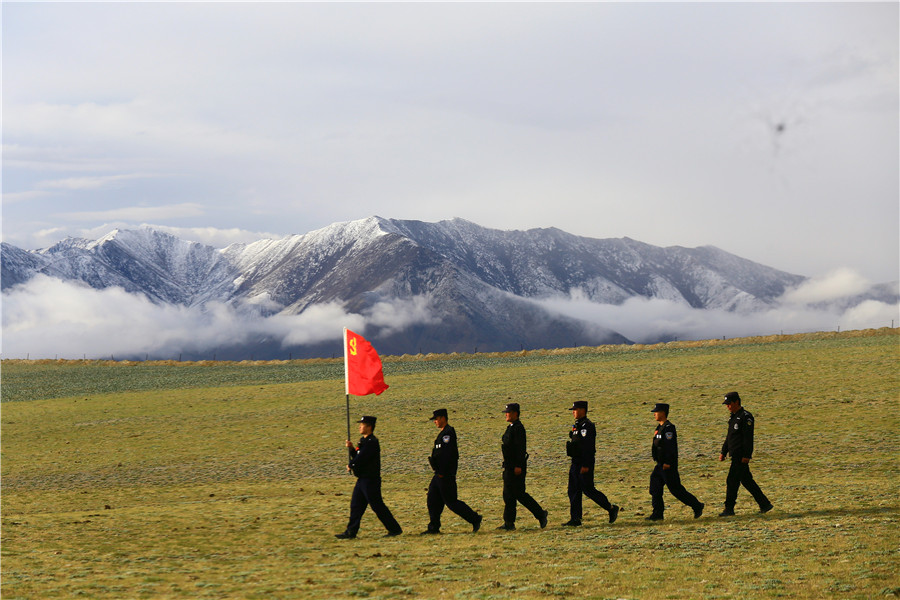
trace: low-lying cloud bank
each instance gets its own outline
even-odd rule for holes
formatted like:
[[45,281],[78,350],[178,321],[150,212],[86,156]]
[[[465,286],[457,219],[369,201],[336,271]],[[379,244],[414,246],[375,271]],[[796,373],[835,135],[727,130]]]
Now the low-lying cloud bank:
[[[339,341],[343,326],[365,334],[367,329],[387,335],[414,326],[440,322],[427,297],[378,302],[361,314],[348,313],[337,303],[312,306],[299,315],[271,314],[281,308],[263,297],[236,306],[216,303],[193,307],[154,304],[143,296],[128,293],[120,288],[97,289],[40,275],[2,294],[3,358],[92,358],[127,357],[176,358],[182,353],[212,353],[218,348],[258,343],[263,340],[288,348]],[[534,301],[549,312],[568,316],[617,331],[634,342],[649,343],[665,340],[705,339],[828,330],[875,328],[900,324],[900,304],[866,299],[847,308],[840,300],[864,292],[870,285],[851,271],[841,270],[822,280],[812,280],[787,294],[771,309],[750,313],[695,309],[685,304],[665,300],[634,298],[618,306],[593,303],[577,292],[568,297]]]
[[313,306],[298,315],[270,314],[278,306],[261,297],[237,306],[211,302],[200,308],[154,304],[142,295],[131,294],[120,288],[95,289],[84,285],[38,275],[25,284],[17,286],[3,294],[2,316],[3,330],[3,358],[101,358],[149,355],[154,358],[176,358],[182,353],[212,353],[218,348],[258,343],[262,340],[272,341],[285,348],[317,344],[336,340],[339,346],[343,326],[362,333],[370,326],[388,333],[414,324],[434,322],[425,297],[377,303],[363,314],[347,313],[337,302]]
[[900,324],[900,303],[867,299],[846,307],[848,298],[860,295],[871,288],[871,284],[852,270],[840,269],[822,278],[810,280],[798,287],[787,291],[771,308],[752,312],[734,312],[718,309],[696,309],[684,303],[660,299],[632,298],[620,305],[599,304],[589,301],[581,292],[575,291],[568,297],[549,298],[538,301],[546,310],[610,328],[637,343],[653,343],[664,340],[693,340],[840,330],[877,328]]

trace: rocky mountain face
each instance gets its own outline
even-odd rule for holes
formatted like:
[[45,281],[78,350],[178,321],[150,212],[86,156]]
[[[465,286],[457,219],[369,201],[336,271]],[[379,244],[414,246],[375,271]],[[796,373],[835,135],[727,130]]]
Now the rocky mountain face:
[[[117,286],[160,303],[202,307],[211,302],[252,306],[266,314],[297,315],[316,305],[336,303],[349,313],[370,315],[384,306],[418,306],[426,316],[375,320],[365,333],[383,353],[511,350],[626,342],[611,322],[602,327],[548,312],[537,300],[575,295],[595,303],[620,304],[633,297],[660,298],[702,309],[752,311],[768,307],[789,288],[806,279],[754,263],[713,247],[657,247],[626,238],[601,240],[575,236],[556,229],[500,232],[459,219],[433,223],[374,218],[335,224],[315,232],[217,249],[151,229],[117,230],[98,240],[68,239],[48,249],[29,251],[2,244],[2,286],[4,290],[42,274],[99,288]],[[331,346],[298,348],[293,356],[326,354]],[[255,355],[260,358],[277,351],[260,340]],[[335,348],[340,351],[339,331]]]

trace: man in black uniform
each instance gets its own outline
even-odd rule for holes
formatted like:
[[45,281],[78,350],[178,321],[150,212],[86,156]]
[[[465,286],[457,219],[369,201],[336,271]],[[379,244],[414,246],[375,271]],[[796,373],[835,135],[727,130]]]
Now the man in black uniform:
[[656,463],[650,478],[649,492],[652,500],[652,513],[646,520],[663,520],[664,513],[663,489],[667,486],[670,492],[674,497],[692,508],[694,513],[694,518],[698,518],[702,515],[704,504],[699,502],[696,497],[689,493],[681,483],[678,471],[678,450],[676,428],[668,419],[669,405],[665,403],[657,403],[652,411],[658,424],[652,441],[652,456]]
[[519,419],[520,411],[519,403],[508,403],[504,410],[508,424],[501,440],[501,447],[503,459],[503,476],[504,524],[497,529],[504,530],[515,530],[515,524],[517,509],[517,502],[521,502],[534,516],[538,521],[541,528],[546,528],[548,512],[541,507],[526,491],[526,474],[528,454],[526,448],[526,430]]
[[479,530],[483,517],[477,513],[464,502],[458,499],[456,478],[458,467],[459,455],[455,430],[448,423],[448,414],[446,409],[436,409],[431,418],[440,431],[434,443],[429,462],[434,472],[427,494],[427,504],[430,520],[427,530],[422,534],[439,534],[441,525],[441,515],[445,506],[471,524],[475,533]]
[[604,509],[608,511],[610,524],[616,521],[620,508],[615,505],[611,505],[606,496],[594,487],[594,467],[596,447],[596,430],[594,425],[586,416],[588,405],[587,401],[574,401],[571,409],[576,420],[569,434],[569,440],[566,447],[568,456],[572,459],[569,472],[568,489],[568,495],[570,503],[570,520],[563,526],[582,526],[582,494],[587,496]]
[[754,428],[754,419],[751,413],[744,409],[741,404],[741,398],[737,392],[730,392],[725,395],[723,403],[727,406],[731,414],[729,422],[727,435],[720,454],[720,461],[724,461],[727,455],[731,454],[731,463],[726,482],[726,490],[725,509],[719,516],[725,517],[733,516],[739,487],[742,484],[751,494],[759,506],[761,512],[766,513],[774,507],[754,480],[749,468],[749,464],[753,450]]
[[346,445],[350,450],[350,461],[347,468],[358,478],[351,497],[350,515],[348,524],[344,532],[335,535],[340,539],[351,539],[356,537],[364,513],[369,504],[388,532],[387,536],[394,536],[402,534],[402,529],[382,499],[380,468],[380,448],[379,441],[373,433],[377,417],[364,416],[358,421],[361,438],[356,448],[348,439]]

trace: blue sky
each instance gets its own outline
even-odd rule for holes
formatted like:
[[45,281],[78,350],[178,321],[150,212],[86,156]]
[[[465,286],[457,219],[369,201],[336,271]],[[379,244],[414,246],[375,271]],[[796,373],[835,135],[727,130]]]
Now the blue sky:
[[2,3],[3,240],[25,248],[45,247],[67,236],[98,237],[114,228],[152,224],[213,245],[297,233],[371,215],[431,221],[460,217],[500,230],[554,227],[589,237],[629,237],[657,245],[712,245],[785,271],[816,277],[846,267],[873,282],[898,280],[900,245],[900,144],[898,3],[633,4],[53,3]]

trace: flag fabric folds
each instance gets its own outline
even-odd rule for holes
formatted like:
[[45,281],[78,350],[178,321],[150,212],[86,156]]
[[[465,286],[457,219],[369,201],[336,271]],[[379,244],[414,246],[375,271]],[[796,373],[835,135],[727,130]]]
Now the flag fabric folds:
[[361,336],[344,327],[344,349],[346,393],[358,396],[373,394],[379,395],[389,387],[384,380],[381,360],[373,346]]

